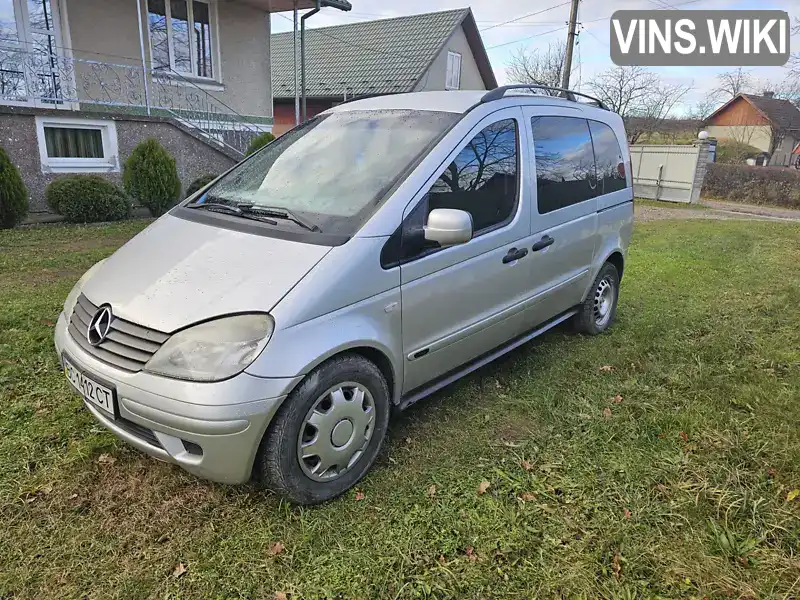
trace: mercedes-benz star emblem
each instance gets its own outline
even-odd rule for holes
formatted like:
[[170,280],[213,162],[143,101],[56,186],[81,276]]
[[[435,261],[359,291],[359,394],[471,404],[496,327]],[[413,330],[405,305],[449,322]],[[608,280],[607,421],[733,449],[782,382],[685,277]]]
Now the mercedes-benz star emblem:
[[110,306],[104,306],[97,311],[88,326],[87,337],[88,342],[93,346],[97,346],[104,341],[110,329],[113,316]]

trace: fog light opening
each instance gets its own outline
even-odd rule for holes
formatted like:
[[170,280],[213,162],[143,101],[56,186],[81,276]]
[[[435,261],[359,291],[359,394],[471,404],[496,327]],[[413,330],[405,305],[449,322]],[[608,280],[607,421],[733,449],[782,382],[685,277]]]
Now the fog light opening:
[[181,440],[186,451],[190,454],[197,456],[203,456],[203,451],[201,447],[197,444],[193,442],[185,440]]

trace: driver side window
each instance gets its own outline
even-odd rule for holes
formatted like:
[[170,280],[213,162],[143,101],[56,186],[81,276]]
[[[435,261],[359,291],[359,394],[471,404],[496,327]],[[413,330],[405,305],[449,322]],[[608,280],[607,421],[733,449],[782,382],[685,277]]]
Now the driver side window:
[[387,266],[401,264],[439,250],[439,246],[425,241],[423,229],[430,211],[441,208],[456,209],[466,211],[472,216],[474,238],[503,226],[512,220],[517,208],[518,188],[518,129],[516,119],[505,119],[492,124],[485,128],[470,141],[440,175],[431,187],[428,193],[407,216],[402,226],[387,243],[382,256],[382,264]]

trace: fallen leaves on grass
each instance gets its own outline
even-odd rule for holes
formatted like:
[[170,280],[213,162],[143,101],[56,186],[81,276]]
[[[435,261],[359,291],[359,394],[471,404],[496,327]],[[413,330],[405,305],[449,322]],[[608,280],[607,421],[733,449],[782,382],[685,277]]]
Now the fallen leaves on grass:
[[188,571],[188,567],[183,563],[179,563],[173,568],[172,575],[176,579],[181,577]]
[[287,600],[288,598],[286,593],[277,591],[279,592],[274,592],[274,600]]
[[679,434],[680,439],[684,442],[688,442],[689,438],[689,437],[685,432],[681,431]]
[[605,365],[600,368],[600,372],[605,373],[609,373],[614,371],[614,367],[611,365]]
[[116,458],[111,455],[107,453],[104,453],[99,456],[97,461],[99,464],[103,464],[112,465],[116,462]]
[[621,563],[621,556],[619,552],[615,552],[612,561],[612,568],[616,579],[620,578],[622,568]]
[[624,508],[623,514],[626,519],[630,519],[632,515],[631,511],[627,508]]
[[272,557],[276,556],[282,552],[285,548],[284,544],[280,541],[276,541],[270,545],[267,551],[268,556]]
[[786,500],[790,502],[794,500],[799,496],[800,496],[800,489],[794,489],[788,493],[786,499]]
[[355,500],[358,501],[363,501],[365,498],[365,494],[361,491],[357,491],[355,495]]
[[478,487],[477,492],[478,495],[483,495],[488,490],[490,486],[490,482],[483,480]]
[[776,469],[772,468],[769,468],[767,472],[767,476],[772,479],[773,479],[777,476],[777,472]]
[[528,472],[532,471],[534,467],[533,466],[530,462],[526,460],[522,460],[520,464],[524,470]]
[[610,408],[606,407],[603,411],[603,414],[604,418],[609,418],[612,416],[612,412]]
[[437,490],[437,486],[434,484],[428,488],[427,492],[427,496],[432,499],[435,498]]
[[467,557],[470,562],[475,562],[478,560],[478,556],[475,552],[473,547],[469,546],[465,549],[465,553]]
[[536,495],[534,493],[530,492],[526,492],[519,496],[519,499],[523,501],[523,502],[532,501],[536,499]]
[[620,404],[622,403],[624,399],[622,395],[618,394],[613,398],[611,400],[612,404]]

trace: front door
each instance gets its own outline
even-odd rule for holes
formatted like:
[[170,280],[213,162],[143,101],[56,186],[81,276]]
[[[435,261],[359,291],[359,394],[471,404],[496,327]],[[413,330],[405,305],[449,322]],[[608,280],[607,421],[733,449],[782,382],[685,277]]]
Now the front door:
[[531,264],[537,300],[533,309],[533,319],[538,322],[543,322],[581,302],[589,284],[590,271],[598,232],[597,204],[598,184],[592,141],[588,122],[576,109],[526,107],[524,111],[531,145],[534,149],[536,193],[531,212],[531,227],[534,243]]
[[[409,204],[404,215],[401,257],[402,305],[402,331],[405,363],[404,392],[408,392],[454,369],[522,332],[524,321],[524,302],[530,295],[530,257],[525,251],[530,241],[530,200],[524,178],[529,160],[521,109],[509,108],[494,113],[477,124],[445,161],[441,172],[434,174],[417,199]],[[419,235],[430,211],[437,208],[461,209],[470,213],[473,221],[473,239],[465,244],[444,248],[427,246]]]
[[55,108],[64,106],[64,87],[72,84],[71,68],[66,65],[61,55],[62,51],[58,0],[0,0],[0,101],[4,104],[25,104]]

